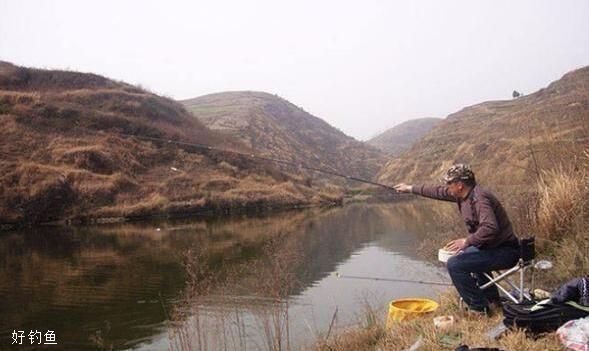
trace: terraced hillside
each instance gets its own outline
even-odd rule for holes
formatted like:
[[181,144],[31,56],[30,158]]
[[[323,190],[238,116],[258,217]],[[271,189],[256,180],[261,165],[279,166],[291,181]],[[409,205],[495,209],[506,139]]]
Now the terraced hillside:
[[450,115],[439,124],[405,153],[389,161],[379,174],[378,179],[383,182],[394,183],[400,181],[431,181],[439,178],[445,169],[455,162],[470,162],[475,168],[478,178],[489,184],[496,186],[514,186],[519,187],[534,184],[541,171],[557,167],[575,167],[580,155],[589,145],[589,66],[568,73],[548,86],[532,94],[512,100],[486,102],[468,107]]
[[348,136],[319,118],[308,113],[291,103],[277,96],[261,92],[244,92],[218,93],[181,101],[203,124],[212,129],[237,138],[252,149],[258,154],[339,172],[363,178],[372,179],[386,160],[382,152]]

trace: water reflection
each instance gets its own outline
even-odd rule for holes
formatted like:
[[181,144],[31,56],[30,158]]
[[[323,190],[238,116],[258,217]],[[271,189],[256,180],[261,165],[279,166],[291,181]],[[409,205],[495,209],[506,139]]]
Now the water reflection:
[[[312,342],[313,336],[333,327],[348,325],[367,303],[375,304],[382,311],[390,299],[405,296],[435,296],[439,290],[428,286],[424,295],[424,285],[413,282],[390,282],[391,279],[438,281],[447,280],[441,269],[418,259],[414,251],[419,238],[436,226],[431,210],[424,216],[421,202],[393,205],[359,205],[317,214],[284,232],[277,232],[272,235],[272,245],[267,245],[253,260],[253,264],[244,264],[244,268],[236,267],[231,279],[220,284],[221,288],[212,290],[202,289],[203,285],[208,287],[211,281],[193,280],[197,293],[189,294],[185,316],[180,317],[181,325],[172,339],[174,350],[247,349],[280,350]],[[382,278],[349,281],[330,274],[341,271],[346,276]],[[267,299],[268,303],[251,305],[244,302],[244,297],[249,300],[253,297]],[[198,266],[190,269],[202,273],[207,267]],[[234,303],[228,309],[227,294]],[[417,227],[423,229],[421,233],[410,232]],[[212,312],[211,305],[220,306]],[[199,262],[207,261],[200,257]]]
[[[50,227],[0,235],[0,349],[10,348],[12,330],[54,330],[61,350],[144,348],[149,349],[182,349],[173,333],[172,322],[184,323],[186,335],[194,334],[194,306],[204,308],[198,315],[210,317],[202,322],[209,326],[218,311],[240,315],[242,326],[253,325],[267,334],[269,325],[264,326],[252,311],[251,305],[266,309],[274,304],[288,303],[291,339],[298,344],[304,335],[310,336],[329,325],[336,307],[338,324],[343,325],[350,322],[358,311],[362,292],[381,294],[383,300],[406,294],[416,294],[424,289],[414,284],[393,284],[381,281],[351,282],[331,275],[337,271],[352,275],[376,275],[392,277],[403,267],[405,275],[439,279],[439,269],[415,257],[415,246],[419,237],[435,229],[430,208],[423,209],[421,202],[411,202],[387,205],[357,205],[325,210],[314,209],[264,216],[221,219],[168,221],[81,228]],[[194,279],[194,270],[187,276],[185,268],[195,264],[190,258],[199,257],[198,266],[206,266],[202,278]],[[243,348],[240,342],[259,342],[249,329],[247,339],[235,334],[236,348]],[[194,292],[199,286],[187,286],[186,281],[198,281],[204,277],[208,280],[206,289]],[[272,289],[288,295],[288,299],[272,300]],[[286,276],[277,287],[270,276]],[[267,350],[272,345],[256,345]],[[280,259],[281,267],[273,266]],[[193,302],[186,307],[186,298]],[[245,327],[236,331],[246,333]]]
[[54,330],[62,349],[81,349],[93,347],[90,337],[97,341],[118,340],[121,345],[127,340],[144,338],[153,334],[153,328],[134,328],[159,324],[165,317],[160,301],[177,297],[184,287],[184,272],[178,261],[177,250],[181,249],[182,244],[162,235],[152,235],[146,231],[142,233],[130,234],[124,230],[119,233],[98,232],[94,229],[44,228],[26,232],[3,235],[0,240],[0,296],[3,302],[0,306],[2,346],[13,343],[10,337],[12,330],[25,330],[27,335],[30,330]]

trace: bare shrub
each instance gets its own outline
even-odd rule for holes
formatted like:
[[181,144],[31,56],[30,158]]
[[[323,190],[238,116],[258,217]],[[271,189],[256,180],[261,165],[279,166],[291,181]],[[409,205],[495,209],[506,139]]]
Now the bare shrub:
[[259,349],[271,351],[290,350],[289,296],[298,285],[296,277],[296,268],[300,266],[301,248],[300,244],[279,231],[271,238],[261,245],[259,254],[248,258],[236,266],[228,265],[232,258],[220,253],[207,239],[200,240],[185,255],[185,265],[188,277],[184,303],[175,309],[172,316],[177,325],[170,331],[170,341],[173,350],[234,350]]
[[553,170],[544,171],[538,186],[539,199],[538,210],[538,222],[539,234],[542,238],[550,240],[556,240],[561,239],[566,236],[574,230],[576,225],[576,221],[583,220],[583,213],[588,192],[586,186],[586,177],[580,172],[567,172],[561,168]]
[[550,275],[546,277],[546,283],[556,287],[573,278],[589,274],[589,262],[587,258],[589,255],[589,231],[580,231],[574,237],[564,239],[554,247],[552,257],[553,255],[554,268],[550,271]]
[[556,287],[575,277],[586,275],[589,271],[589,233],[588,229],[589,221],[589,167],[589,152],[585,151],[583,161],[577,162],[571,167],[558,166],[551,170],[543,170],[537,186],[537,203],[530,206],[536,206],[536,220],[530,232],[537,232],[540,255],[553,261],[555,267],[547,273],[540,276],[540,283],[550,287]]

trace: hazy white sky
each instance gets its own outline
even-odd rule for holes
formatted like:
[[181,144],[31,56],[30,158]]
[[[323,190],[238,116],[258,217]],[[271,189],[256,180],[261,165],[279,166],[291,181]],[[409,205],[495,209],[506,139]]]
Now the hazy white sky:
[[529,94],[561,77],[566,72],[589,64],[589,0],[521,1],[376,1],[269,0],[231,1],[124,1],[58,1],[0,0],[0,59],[20,65],[91,72],[143,86],[157,93],[180,99],[229,90],[255,90],[278,94],[357,139],[366,139],[405,120],[423,117],[443,117],[466,106],[488,100],[510,98],[513,89]]

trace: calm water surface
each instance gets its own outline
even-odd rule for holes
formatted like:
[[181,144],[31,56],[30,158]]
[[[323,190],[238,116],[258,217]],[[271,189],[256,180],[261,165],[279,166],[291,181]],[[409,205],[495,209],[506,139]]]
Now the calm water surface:
[[[423,261],[415,253],[420,239],[437,231],[431,206],[418,201],[380,205],[353,205],[332,209],[286,212],[265,216],[183,220],[77,228],[49,227],[0,234],[0,349],[107,350],[137,349],[142,350],[235,349],[268,350],[276,347],[298,349],[326,333],[330,326],[335,330],[363,321],[367,305],[379,312],[378,318],[384,318],[387,301],[402,297],[435,297],[441,287],[384,280],[397,278],[430,281],[447,281],[445,270],[438,265]],[[30,346],[29,331],[45,331],[54,330],[58,346]],[[24,331],[23,345],[13,345],[12,331]]]

